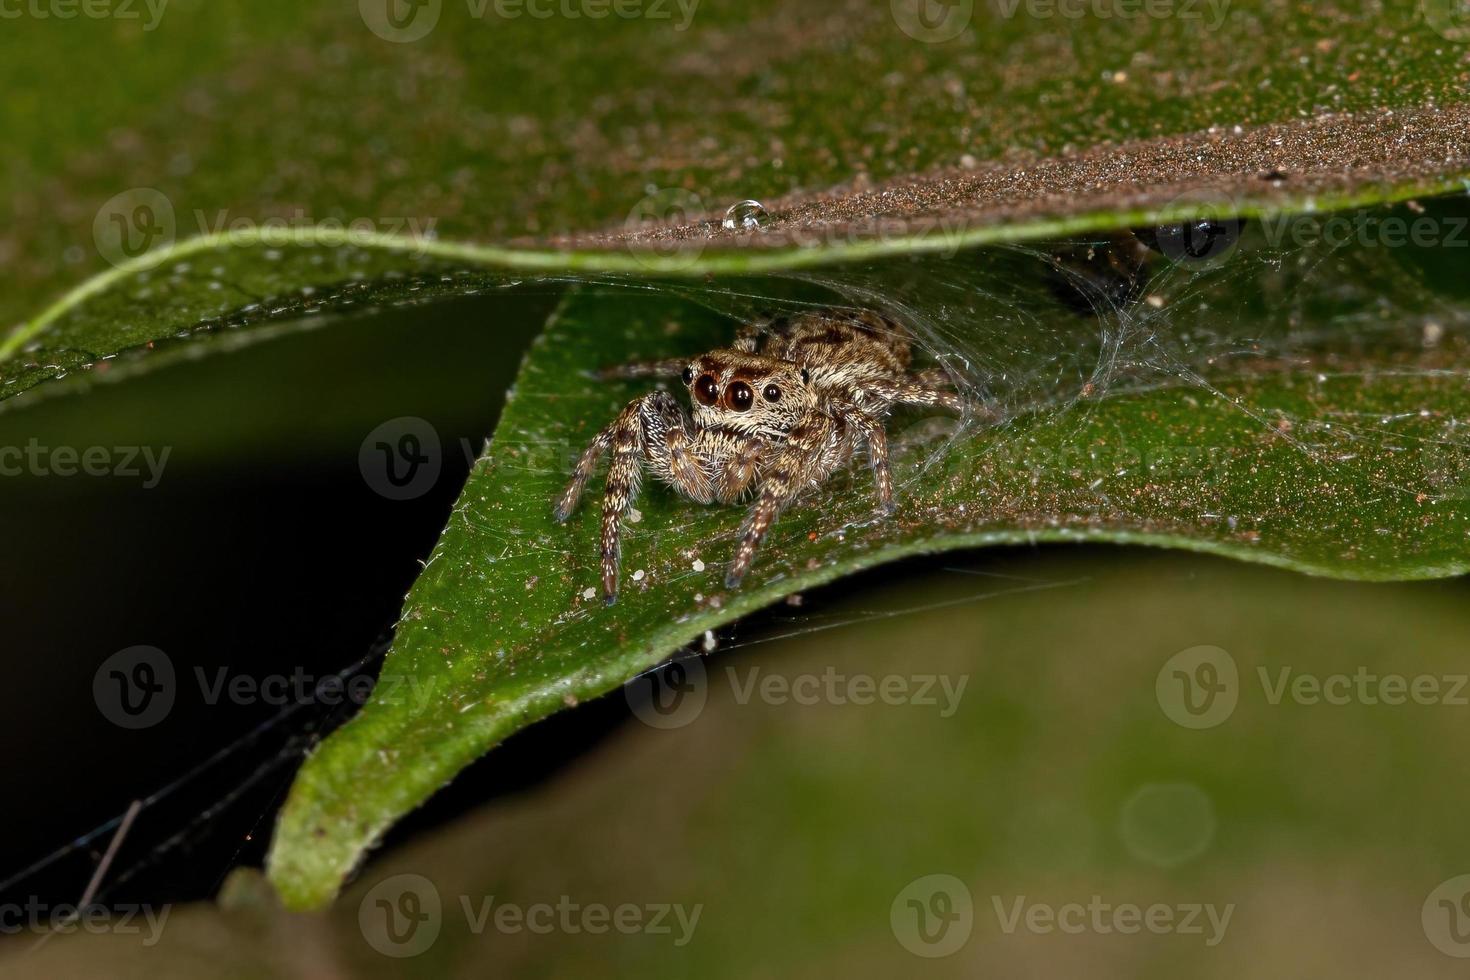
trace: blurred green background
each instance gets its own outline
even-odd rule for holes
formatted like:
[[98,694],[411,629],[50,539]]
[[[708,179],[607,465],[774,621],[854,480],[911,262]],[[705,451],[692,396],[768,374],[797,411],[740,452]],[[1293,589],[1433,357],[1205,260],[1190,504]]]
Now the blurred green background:
[[[479,809],[376,858],[328,915],[295,917],[277,911],[255,873],[240,874],[225,887],[223,907],[174,908],[155,947],[120,934],[62,940],[10,965],[58,975],[175,976],[666,976],[1461,976],[1467,950],[1456,907],[1425,906],[1440,885],[1470,867],[1462,826],[1469,782],[1456,748],[1465,725],[1465,584],[1351,585],[1217,561],[1127,549],[1051,549],[910,564],[813,597],[736,631],[656,693],[642,684],[576,714],[613,713],[622,719],[601,745],[534,789]],[[1197,647],[1220,671],[1219,710],[1188,728],[1171,680]],[[1294,679],[1367,676],[1342,705],[1275,693],[1284,670]],[[1395,695],[1393,675],[1418,682],[1422,703],[1374,704],[1358,692]],[[624,905],[625,924],[652,927],[625,935],[605,924]],[[1157,909],[1152,930],[1126,908]],[[1072,929],[1046,928],[1048,910]]]

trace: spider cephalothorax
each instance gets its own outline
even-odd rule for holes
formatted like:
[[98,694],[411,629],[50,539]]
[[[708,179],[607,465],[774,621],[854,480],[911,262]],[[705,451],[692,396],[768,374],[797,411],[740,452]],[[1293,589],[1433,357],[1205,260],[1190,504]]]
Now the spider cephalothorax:
[[634,400],[587,447],[554,511],[559,521],[569,517],[601,456],[612,451],[602,515],[601,564],[604,601],[611,603],[616,597],[621,520],[633,501],[645,469],[685,496],[700,503],[733,502],[754,487],[756,498],[742,529],[741,540],[726,577],[728,587],[737,586],[749,568],[759,544],[780,511],[804,491],[817,486],[865,446],[873,474],[879,509],[888,514],[895,508],[883,419],[895,404],[937,406],[957,411],[964,405],[940,370],[910,374],[910,336],[898,323],[868,311],[822,309],[769,320],[742,328],[733,345],[695,357],[629,364],[603,372],[607,378],[679,377],[690,393],[692,417],[669,392],[655,391]]

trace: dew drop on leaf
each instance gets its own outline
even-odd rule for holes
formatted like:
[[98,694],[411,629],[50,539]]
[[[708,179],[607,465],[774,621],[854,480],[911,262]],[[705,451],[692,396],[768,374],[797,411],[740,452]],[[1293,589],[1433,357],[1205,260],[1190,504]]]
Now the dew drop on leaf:
[[771,218],[765,207],[756,200],[744,200],[730,206],[722,222],[722,227],[726,230],[754,231],[763,229],[770,224]]

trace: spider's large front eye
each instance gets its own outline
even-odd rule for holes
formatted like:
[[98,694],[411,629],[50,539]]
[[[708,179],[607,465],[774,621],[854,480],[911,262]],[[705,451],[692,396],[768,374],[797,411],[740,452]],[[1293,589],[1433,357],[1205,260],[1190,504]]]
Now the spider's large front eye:
[[729,407],[735,411],[740,412],[748,411],[752,406],[754,398],[754,393],[752,388],[744,382],[736,381],[729,386],[727,397]]
[[712,406],[718,401],[718,388],[713,376],[706,374],[701,376],[694,386],[694,396],[702,405]]

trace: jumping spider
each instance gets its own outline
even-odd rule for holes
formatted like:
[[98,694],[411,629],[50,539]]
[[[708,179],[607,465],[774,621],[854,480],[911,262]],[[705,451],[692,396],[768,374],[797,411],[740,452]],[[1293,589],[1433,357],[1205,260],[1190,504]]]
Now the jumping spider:
[[893,406],[903,404],[963,411],[964,403],[940,368],[911,373],[910,334],[896,322],[869,311],[821,309],[747,325],[738,332],[734,344],[696,357],[632,363],[602,371],[602,378],[680,377],[694,402],[692,419],[669,392],[657,390],[633,400],[587,447],[553,513],[559,522],[568,519],[602,455],[612,450],[601,519],[601,568],[604,603],[612,604],[617,594],[621,521],[636,496],[644,468],[693,501],[733,503],[754,487],[756,499],[742,527],[740,542],[726,577],[727,587],[738,587],[775,517],[804,491],[818,486],[866,445],[880,510],[887,516],[896,510],[883,421]]

